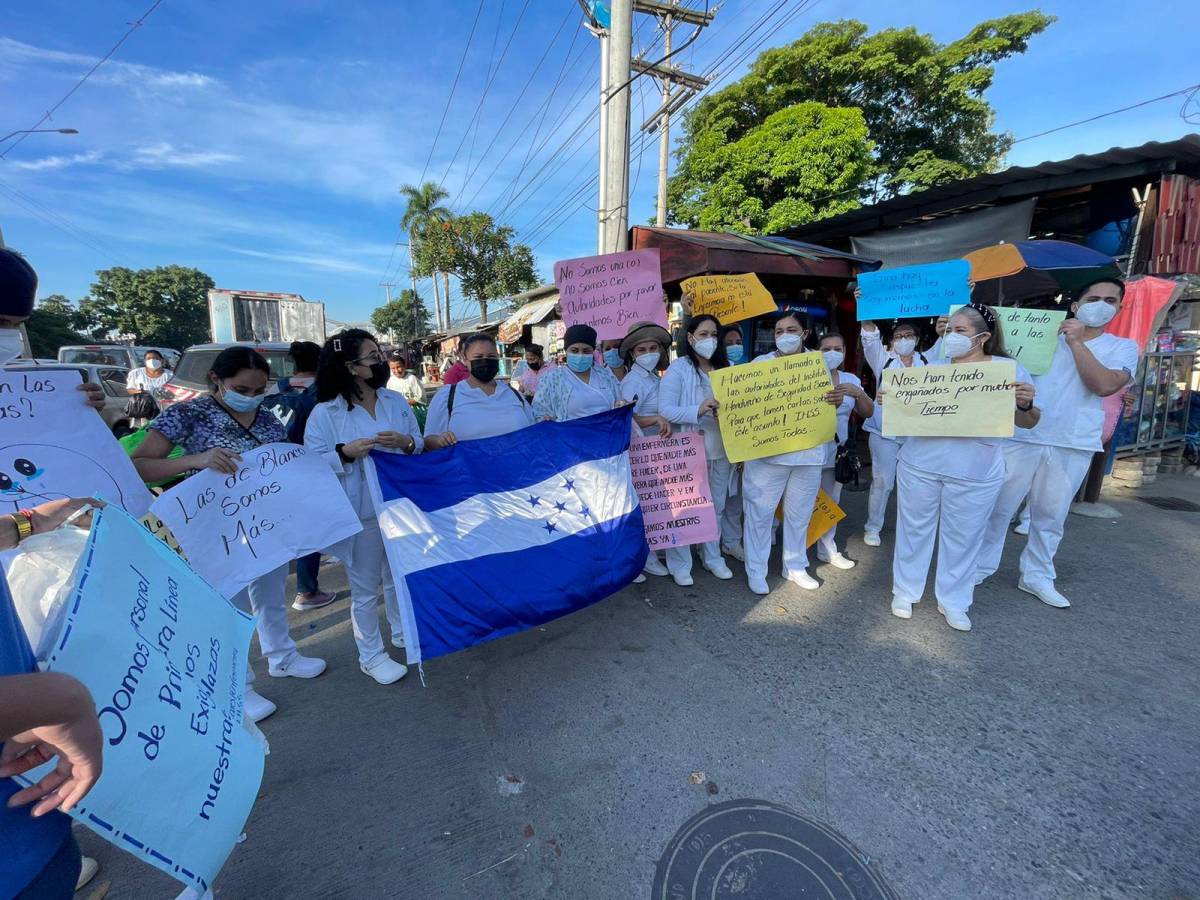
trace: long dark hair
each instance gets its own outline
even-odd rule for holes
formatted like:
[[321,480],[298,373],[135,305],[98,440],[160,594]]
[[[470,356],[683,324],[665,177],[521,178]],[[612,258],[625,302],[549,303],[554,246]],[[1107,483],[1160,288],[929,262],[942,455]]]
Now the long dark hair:
[[289,355],[293,360],[298,372],[315,372],[318,367],[322,347],[314,342],[308,341],[293,341],[289,349]]
[[687,337],[693,335],[698,327],[706,321],[710,321],[715,324],[718,332],[717,347],[715,351],[708,361],[716,369],[723,368],[729,366],[728,357],[723,342],[720,337],[721,331],[721,323],[716,317],[710,314],[700,314],[689,319],[686,325],[685,332],[681,337],[679,349],[679,355],[687,357],[695,368],[699,371],[699,362],[702,358],[695,351]]
[[270,369],[269,365],[262,355],[252,347],[243,345],[236,345],[224,349],[215,357],[208,373],[211,390],[215,391],[217,387],[217,380],[222,380],[236,376],[240,372],[247,369],[254,369],[265,372],[270,376]]
[[976,329],[976,334],[986,331],[991,335],[981,348],[984,355],[1008,357],[1004,346],[1003,327],[999,322],[994,310],[983,304],[972,302],[956,311],[955,315],[964,314]]
[[368,341],[379,344],[372,334],[362,329],[353,328],[337,333],[327,340],[321,351],[315,382],[318,402],[325,402],[340,396],[345,399],[348,407],[353,408],[356,401],[361,401],[361,395],[355,377],[347,367],[345,363],[353,363],[361,357],[361,345]]

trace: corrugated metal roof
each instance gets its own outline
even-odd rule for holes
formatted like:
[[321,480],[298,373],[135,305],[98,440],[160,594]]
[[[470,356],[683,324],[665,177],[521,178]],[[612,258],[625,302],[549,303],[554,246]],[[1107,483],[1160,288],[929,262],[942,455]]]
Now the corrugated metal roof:
[[[1128,169],[1139,166],[1147,170],[1170,171],[1176,166],[1200,167],[1200,134],[1189,134],[1170,142],[1152,142],[1133,148],[1114,147],[1102,153],[1078,155],[1066,160],[1048,161],[1032,167],[1013,166],[1002,171],[947,183],[783,231],[779,235],[792,238],[813,238],[827,240],[861,234],[974,205],[1019,198],[1064,186],[1053,183],[1070,176],[1081,176],[1084,183],[1134,176]],[[1104,178],[1104,170],[1112,171]]]
[[[792,251],[801,251],[800,255],[809,255],[824,259],[843,259],[867,266],[877,265],[878,261],[825,247],[776,236],[758,236],[751,238],[731,233],[722,233],[649,226],[637,226],[643,230],[662,234],[674,239],[710,249],[776,254],[784,256],[794,255]],[[770,243],[776,243],[778,247],[770,247]]]

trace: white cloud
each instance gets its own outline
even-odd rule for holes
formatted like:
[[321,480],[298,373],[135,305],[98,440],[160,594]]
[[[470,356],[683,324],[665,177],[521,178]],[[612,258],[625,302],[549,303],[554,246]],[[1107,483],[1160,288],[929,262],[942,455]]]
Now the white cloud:
[[30,171],[49,171],[61,169],[75,165],[95,163],[102,159],[102,154],[96,151],[87,151],[87,152],[70,155],[54,155],[28,161],[14,161],[10,163],[13,168]]
[[160,142],[155,144],[138,147],[135,151],[131,161],[132,165],[149,168],[184,167],[201,167],[226,164],[239,161],[240,157],[233,154],[217,151],[189,151],[176,149],[173,145],[167,142]]
[[[196,72],[178,72],[117,60],[109,60],[88,80],[103,84],[173,88],[202,88],[220,85],[215,78]],[[73,69],[76,77],[81,76],[99,61],[97,57],[39,47],[0,36],[0,71],[40,65],[60,69]]]
[[226,246],[221,249],[240,255],[298,265],[318,271],[339,272],[350,272],[364,274],[378,274],[379,266],[369,266],[327,256],[270,251],[262,251]]

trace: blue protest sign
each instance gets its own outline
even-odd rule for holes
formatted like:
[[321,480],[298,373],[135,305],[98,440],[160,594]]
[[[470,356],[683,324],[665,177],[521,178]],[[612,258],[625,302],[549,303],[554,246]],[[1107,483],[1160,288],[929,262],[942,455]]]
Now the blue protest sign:
[[[77,677],[93,695],[104,737],[103,773],[90,793],[68,814],[108,840],[203,893],[210,886],[237,841],[257,795],[264,767],[264,745],[243,726],[243,697],[252,619],[220,596],[179,557],[125,512],[111,505],[96,513],[86,548],[77,566],[64,624],[48,660],[48,669]],[[29,785],[42,776],[53,762],[18,779]]]
[[859,274],[858,285],[861,291],[857,304],[857,321],[869,321],[939,316],[947,314],[951,306],[970,303],[969,274],[971,265],[965,260],[957,259],[944,262],[896,268]]

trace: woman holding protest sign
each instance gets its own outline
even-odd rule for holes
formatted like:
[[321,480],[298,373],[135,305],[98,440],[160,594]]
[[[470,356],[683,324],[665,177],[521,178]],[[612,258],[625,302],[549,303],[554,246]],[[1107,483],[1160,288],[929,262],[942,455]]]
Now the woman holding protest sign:
[[425,451],[451,446],[461,440],[471,440],[506,434],[535,423],[528,404],[510,384],[496,380],[499,371],[500,355],[494,336],[480,332],[468,336],[463,342],[463,358],[471,373],[466,380],[440,388],[431,401],[425,425]]
[[[820,487],[836,503],[840,502],[842,483],[837,477],[839,465],[857,467],[857,456],[851,443],[849,431],[849,418],[852,411],[865,420],[873,415],[874,403],[864,390],[857,376],[840,370],[845,358],[845,341],[840,333],[830,332],[821,337],[819,347],[830,373],[833,389],[826,397],[826,401],[835,407],[837,413],[835,458],[823,466]],[[817,558],[840,569],[852,569],[855,564],[838,550],[835,542],[836,524],[817,539]]]
[[[699,432],[703,434],[709,484],[717,520],[722,518],[731,468],[724,449],[718,418],[718,403],[714,395],[710,378],[711,372],[728,366],[725,348],[719,341],[720,323],[714,316],[705,314],[689,318],[678,358],[671,363],[661,381],[659,400],[661,415],[671,423],[675,432]],[[665,551],[666,565],[676,583],[682,586],[693,585],[691,546],[672,547]],[[719,579],[731,579],[734,575],[723,560],[719,538],[700,545],[703,567]]]
[[[746,461],[744,465],[744,542],[748,583],[753,592],[762,595],[769,593],[766,577],[775,512],[783,499],[783,576],[806,590],[816,590],[820,584],[808,573],[807,534],[824,467],[833,463],[836,455],[834,440],[810,448]],[[796,313],[787,312],[777,318],[774,331],[776,350],[758,357],[755,362],[787,357],[804,351],[805,328]]]
[[335,472],[361,522],[363,530],[350,539],[349,546],[342,554],[350,583],[352,628],[358,649],[360,670],[380,684],[391,684],[403,678],[408,668],[392,659],[384,648],[377,610],[379,594],[382,590],[394,647],[405,646],[397,593],[372,499],[364,460],[372,450],[408,454],[420,452],[424,443],[413,411],[403,395],[383,388],[390,376],[388,364],[373,335],[361,329],[348,329],[329,338],[322,350],[316,383],[318,403],[308,420],[304,440],[306,449],[324,458]]
[[[730,477],[726,491],[724,512],[720,520],[721,542],[721,553],[744,562],[745,556],[742,540],[743,530],[743,518],[742,499],[743,465],[739,463],[731,466]],[[746,357],[741,327],[738,323],[724,326],[719,339],[724,346],[730,366],[738,365],[749,361]]]
[[[1005,480],[1004,438],[916,436],[906,438],[901,448],[897,467],[898,519],[893,569],[892,613],[899,618],[911,618],[913,604],[921,601],[937,536],[938,554],[934,589],[939,611],[951,628],[969,632],[971,625],[967,612],[973,600],[977,557],[995,503]],[[942,344],[949,362],[938,366],[989,362],[1005,356],[1002,332],[990,307],[972,303],[950,316]],[[1040,418],[1029,373],[1015,360],[1014,426],[1032,429]],[[886,405],[886,393],[881,387],[878,400]]]
[[539,382],[532,406],[535,418],[541,420],[565,421],[588,416],[614,408],[620,403],[620,382],[606,367],[594,367],[597,333],[590,325],[578,323],[566,328],[563,341],[566,352],[566,365],[557,367],[544,374]]
[[[286,433],[277,416],[260,407],[268,389],[269,367],[264,357],[250,346],[235,346],[224,349],[216,357],[208,374],[212,394],[175,404],[151,422],[146,438],[133,454],[133,462],[145,482],[163,481],[206,468],[228,475],[236,475],[241,454],[264,444],[286,441]],[[289,564],[257,577],[232,602],[258,615],[256,627],[263,656],[267,656],[271,676],[317,677],[325,670],[325,660],[302,656],[288,631],[285,591]],[[245,712],[256,723],[274,712],[275,705],[252,690],[253,672],[247,674]],[[168,457],[175,445],[183,446],[185,455],[173,458]]]

